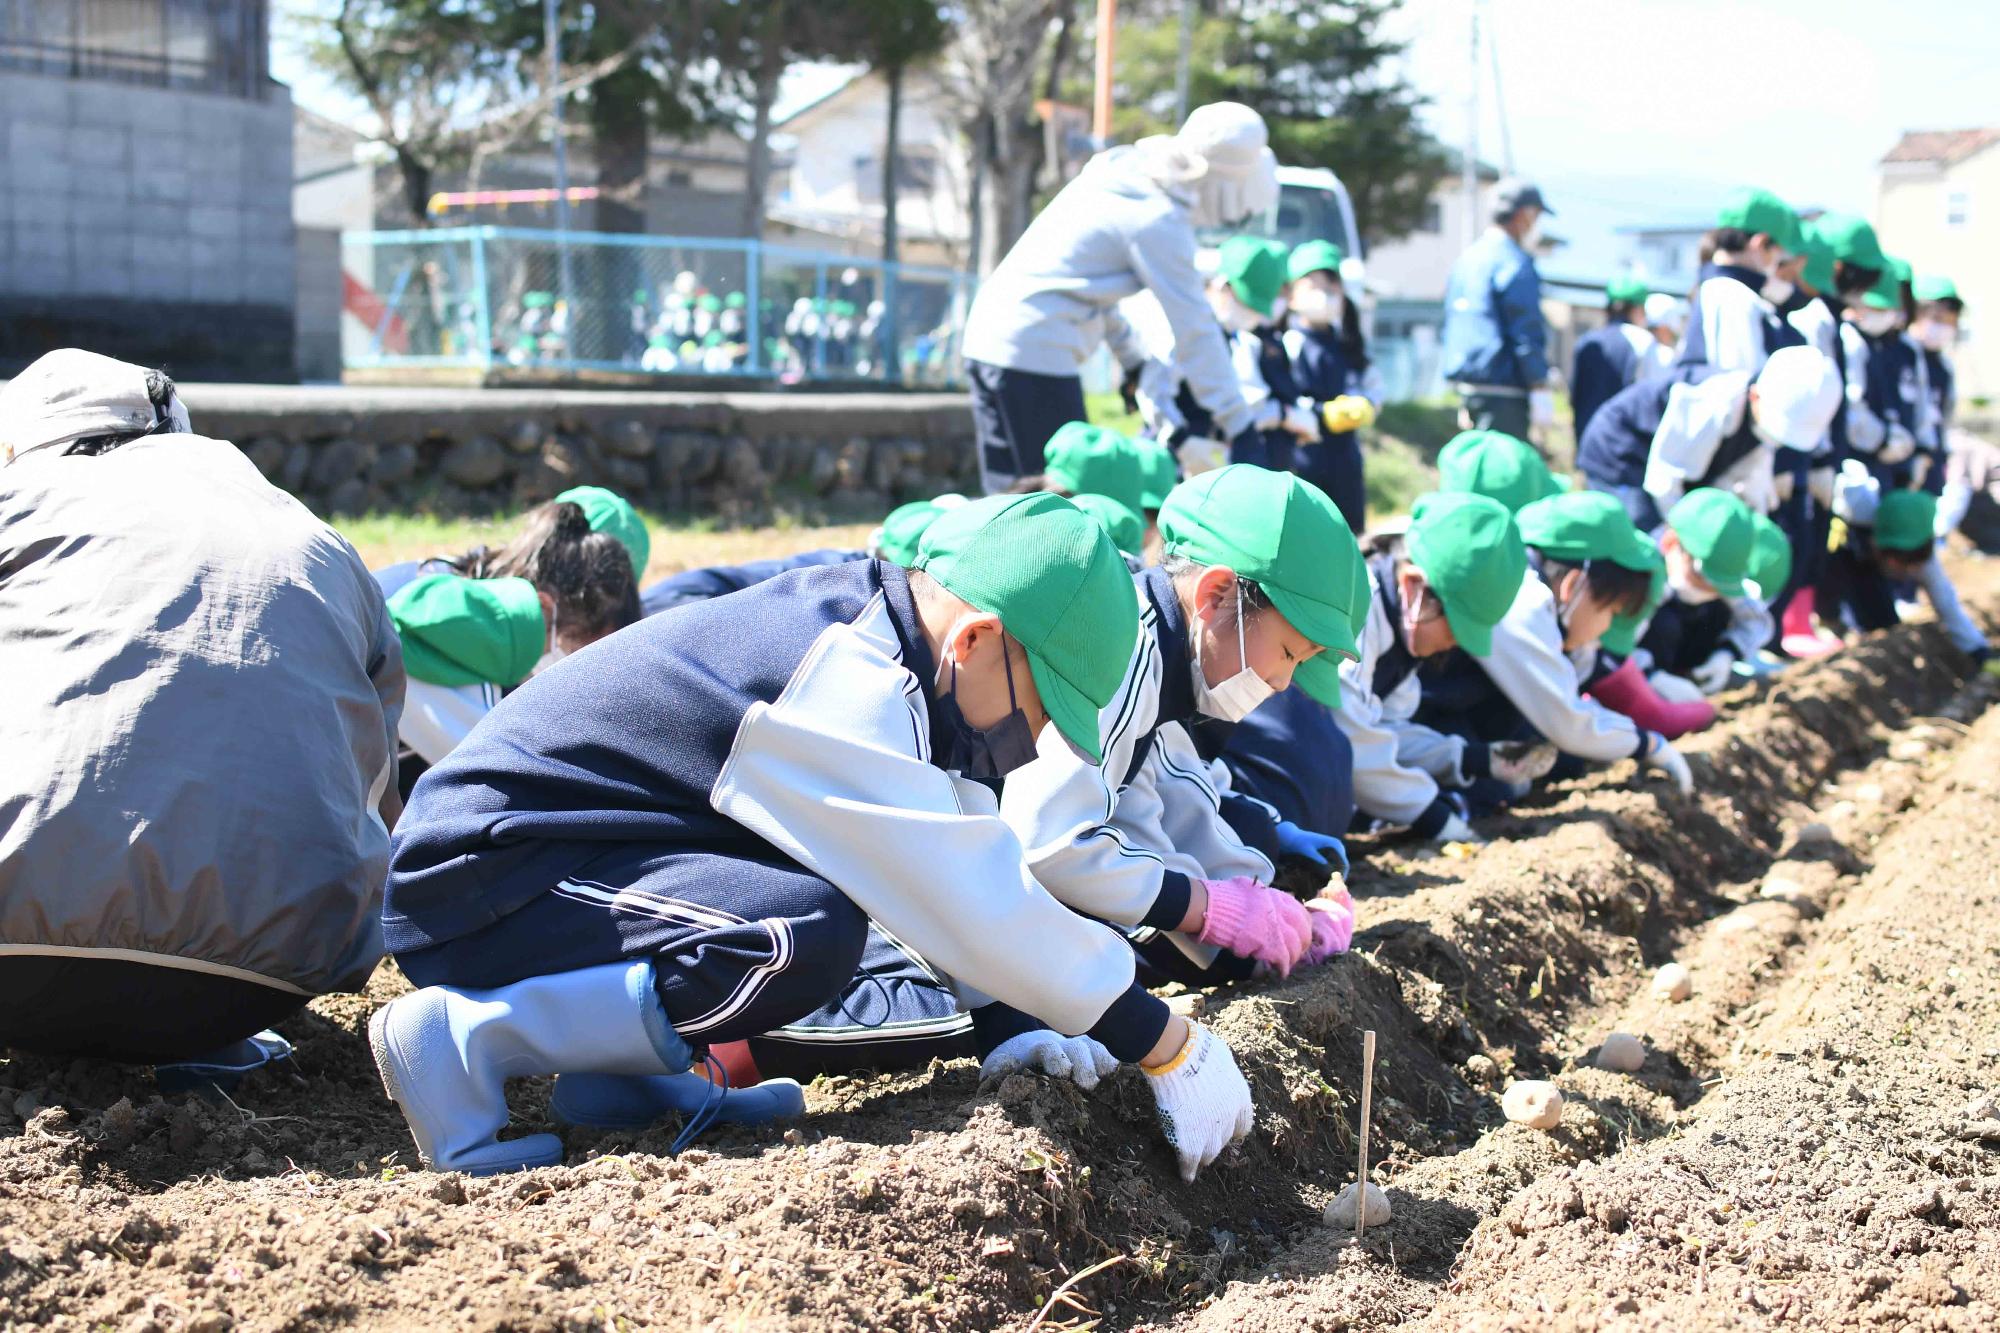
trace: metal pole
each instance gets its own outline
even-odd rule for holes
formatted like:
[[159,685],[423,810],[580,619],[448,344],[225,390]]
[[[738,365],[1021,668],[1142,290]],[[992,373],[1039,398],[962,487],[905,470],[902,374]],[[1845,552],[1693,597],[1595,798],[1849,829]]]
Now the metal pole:
[[746,256],[746,335],[749,340],[749,351],[746,368],[750,373],[757,374],[763,371],[761,296],[761,270],[763,259],[763,246],[760,238],[751,238]]
[[558,234],[559,282],[558,298],[565,312],[565,339],[574,339],[577,313],[570,301],[571,277],[567,235],[569,228],[569,182],[561,91],[558,0],[544,0],[545,42],[550,103],[550,119],[556,191],[556,229]]
[[1466,128],[1462,167],[1462,183],[1464,215],[1462,222],[1462,242],[1469,247],[1479,235],[1478,181],[1478,127],[1479,107],[1478,88],[1480,75],[1479,56],[1480,45],[1478,11],[1475,7],[1471,13],[1470,58],[1466,105]]
[[476,329],[479,340],[478,361],[482,370],[490,372],[492,368],[492,330],[486,247],[486,228],[479,228],[472,233],[472,253],[474,280],[476,291]]
[[1115,51],[1115,33],[1117,0],[1098,0],[1096,34],[1095,87],[1093,137],[1097,148],[1101,150],[1111,145],[1112,81]]
[[1194,0],[1181,0],[1179,12],[1179,41],[1176,74],[1176,125],[1184,123],[1189,111]]

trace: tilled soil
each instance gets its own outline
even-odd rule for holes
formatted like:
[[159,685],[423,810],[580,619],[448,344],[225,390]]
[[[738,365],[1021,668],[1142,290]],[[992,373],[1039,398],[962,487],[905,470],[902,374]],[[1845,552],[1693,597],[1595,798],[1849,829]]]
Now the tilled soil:
[[[964,1328],[1026,1325],[1075,1277],[1042,1326],[1370,1327],[1428,1317],[1436,1328],[1740,1322],[1993,1327],[1999,1266],[1992,1147],[1968,1132],[1963,1103],[2000,1081],[2000,988],[1995,981],[2000,719],[1961,736],[1988,699],[1934,627],[1909,626],[1747,690],[1725,724],[1688,744],[1703,791],[1687,802],[1625,765],[1551,791],[1493,828],[1499,840],[1461,859],[1386,840],[1357,840],[1358,951],[1286,983],[1182,998],[1230,1041],[1259,1095],[1257,1133],[1189,1188],[1177,1179],[1138,1075],[1127,1071],[1096,1092],[1019,1076],[982,1092],[969,1061],[903,1075],[822,1080],[809,1089],[810,1118],[789,1130],[727,1130],[670,1159],[671,1123],[638,1135],[570,1131],[567,1165],[484,1182],[414,1170],[414,1150],[368,1059],[365,1016],[404,984],[386,964],[365,995],[324,999],[282,1029],[299,1046],[292,1070],[254,1076],[228,1102],[159,1095],[143,1072],[19,1057],[0,1065],[0,1322],[128,1329],[437,1324],[455,1328]],[[1398,1213],[1359,1250],[1321,1226],[1318,1212],[1353,1171],[1359,1032],[1378,1031],[1373,1153]],[[1570,1099],[1561,1129],[1545,1134],[1502,1122],[1496,1096],[1511,1076],[1556,1078]],[[1653,1051],[1636,1077],[1581,1063],[1613,1027],[1646,1034]],[[1666,1009],[1646,997],[1647,974],[1671,956],[1694,965],[1696,998]],[[546,1129],[545,1085],[526,1084],[513,1097],[518,1130]],[[2000,570],[1974,565],[1960,579],[1982,608]]]

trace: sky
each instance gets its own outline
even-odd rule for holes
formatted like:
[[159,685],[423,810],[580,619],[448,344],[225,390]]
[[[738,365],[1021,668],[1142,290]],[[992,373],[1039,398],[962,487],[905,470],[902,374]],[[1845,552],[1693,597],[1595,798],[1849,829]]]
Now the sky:
[[[1905,129],[1965,128],[2000,121],[1991,68],[2000,54],[2000,3],[1990,0],[1416,0],[1405,0],[1389,31],[1409,44],[1405,71],[1433,101],[1425,116],[1433,132],[1456,146],[1466,137],[1471,15],[1476,4],[1492,44],[1480,59],[1480,156],[1502,167],[1501,107],[1518,171],[1537,180],[1557,215],[1547,226],[1572,242],[1552,269],[1602,277],[1617,268],[1619,225],[1703,220],[1729,188],[1760,184],[1794,204],[1873,214],[1875,164]],[[300,16],[328,0],[280,0],[274,22],[274,74],[308,107],[343,119],[362,121],[361,109],[302,59]],[[842,75],[817,66],[794,72],[780,92],[780,110],[805,104]],[[1501,96],[1495,97],[1492,48],[1498,52]]]
[[[1455,146],[1464,142],[1470,74],[1470,19],[1475,3],[1499,53],[1501,95],[1518,171],[1538,181],[1557,216],[1546,225],[1572,241],[1572,249],[1546,267],[1608,274],[1616,265],[1616,225],[1706,220],[1719,198],[1735,185],[1762,185],[1794,204],[1873,214],[1876,163],[1906,129],[1962,128],[2000,122],[1991,69],[2000,49],[2000,5],[1986,0],[1416,0],[1406,0],[1390,31],[1410,43],[1406,72],[1433,101],[1426,116],[1434,132]],[[1504,165],[1490,53],[1481,54],[1479,155],[1496,166]]]

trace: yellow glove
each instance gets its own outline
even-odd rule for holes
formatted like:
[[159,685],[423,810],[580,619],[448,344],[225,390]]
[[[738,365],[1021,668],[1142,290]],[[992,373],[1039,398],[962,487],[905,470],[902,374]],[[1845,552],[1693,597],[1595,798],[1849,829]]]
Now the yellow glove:
[[1367,427],[1375,422],[1376,414],[1374,406],[1367,398],[1356,395],[1342,395],[1324,404],[1321,416],[1329,432],[1339,434]]

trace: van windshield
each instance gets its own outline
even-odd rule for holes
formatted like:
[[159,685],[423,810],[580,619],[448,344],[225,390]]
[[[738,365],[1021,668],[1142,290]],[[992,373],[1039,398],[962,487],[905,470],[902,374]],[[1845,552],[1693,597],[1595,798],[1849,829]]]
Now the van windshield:
[[1199,243],[1205,248],[1214,248],[1231,235],[1247,234],[1271,237],[1289,248],[1315,238],[1333,241],[1347,257],[1358,254],[1353,238],[1348,235],[1336,195],[1325,189],[1302,185],[1286,184],[1281,186],[1279,200],[1271,212],[1233,228],[1203,228],[1198,234]]

